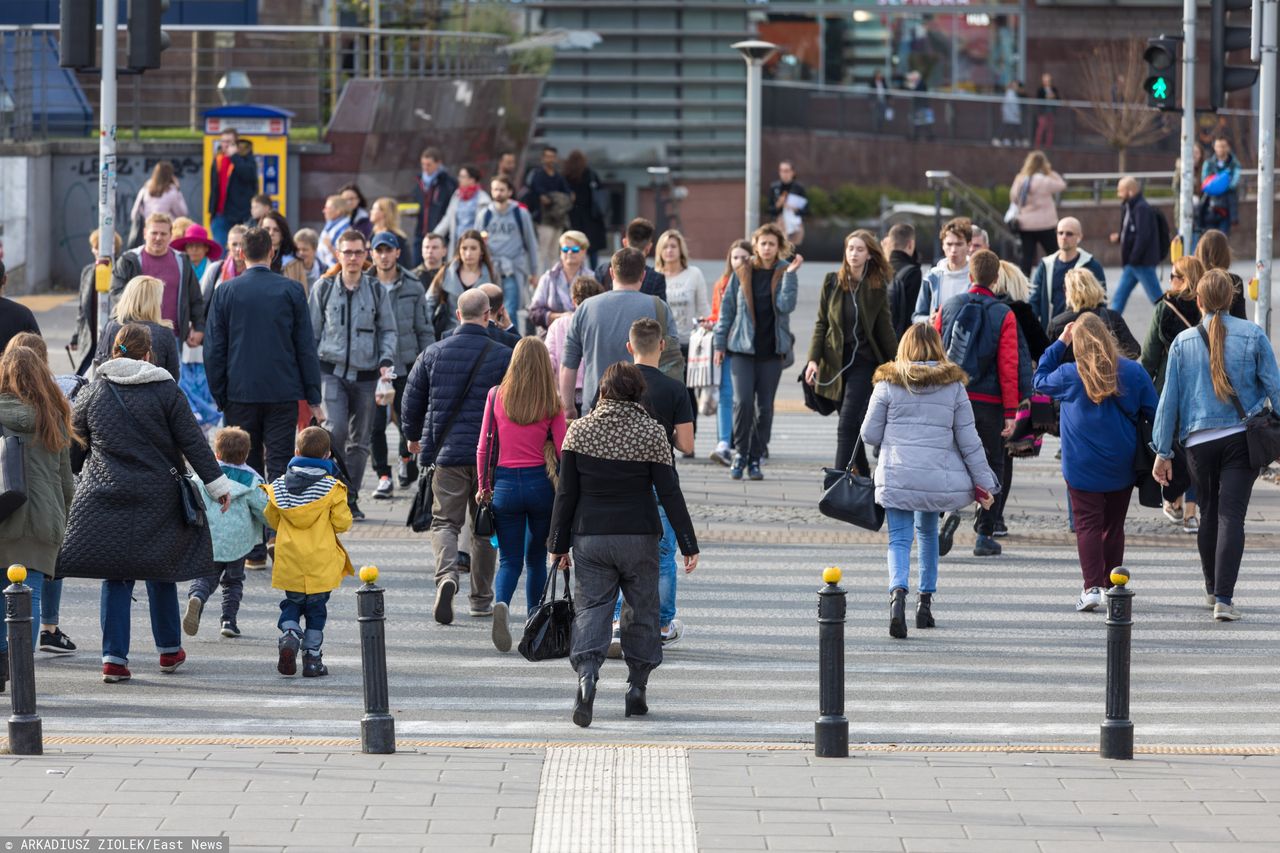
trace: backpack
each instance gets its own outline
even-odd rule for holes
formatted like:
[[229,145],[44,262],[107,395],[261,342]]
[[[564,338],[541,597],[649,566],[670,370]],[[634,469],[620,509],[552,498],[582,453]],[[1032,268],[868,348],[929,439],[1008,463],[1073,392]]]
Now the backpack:
[[658,368],[665,376],[678,381],[683,385],[685,381],[686,365],[684,356],[681,350],[679,338],[669,333],[668,307],[665,301],[656,296],[652,296],[655,308],[656,318],[664,331],[665,347],[660,358]]
[[[527,255],[529,250],[526,233],[521,220],[521,206],[518,204],[514,204],[514,216],[523,249]],[[480,231],[487,232],[488,225],[492,218],[493,213],[492,208],[486,208],[482,215],[478,223]]]
[[1157,234],[1157,241],[1160,248],[1160,254],[1159,258],[1161,262],[1169,256],[1171,243],[1171,235],[1170,226],[1164,213],[1153,207],[1151,209],[1155,221]]
[[991,354],[983,351],[987,314],[986,307],[978,301],[968,301],[959,311],[951,324],[946,351],[947,358],[961,368],[969,376],[971,381],[982,374],[981,365]]

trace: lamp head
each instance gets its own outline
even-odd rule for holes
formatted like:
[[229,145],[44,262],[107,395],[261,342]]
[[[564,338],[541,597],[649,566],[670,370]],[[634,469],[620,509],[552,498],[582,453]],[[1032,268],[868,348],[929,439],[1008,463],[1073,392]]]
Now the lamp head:
[[750,62],[763,62],[779,48],[775,44],[756,39],[738,42],[731,46],[740,52],[744,59]]

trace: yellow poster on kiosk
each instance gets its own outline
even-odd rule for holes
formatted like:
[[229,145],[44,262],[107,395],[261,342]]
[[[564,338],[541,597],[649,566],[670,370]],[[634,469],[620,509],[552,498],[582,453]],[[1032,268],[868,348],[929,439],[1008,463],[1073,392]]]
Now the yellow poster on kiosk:
[[249,147],[248,153],[256,159],[259,182],[258,192],[270,195],[274,208],[288,217],[288,168],[287,157],[289,126],[292,113],[288,111],[259,105],[231,105],[207,111],[205,115],[203,150],[203,176],[204,200],[203,223],[207,230],[211,227],[211,216],[208,210],[208,200],[212,192],[212,170],[220,135],[229,130],[235,130],[242,144],[247,143]]

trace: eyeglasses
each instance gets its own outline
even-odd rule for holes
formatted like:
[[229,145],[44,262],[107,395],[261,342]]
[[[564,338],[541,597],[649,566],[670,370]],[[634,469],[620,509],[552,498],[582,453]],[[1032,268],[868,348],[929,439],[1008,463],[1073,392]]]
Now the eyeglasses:
[[365,249],[360,249],[358,250],[342,250],[339,254],[344,257],[359,257],[365,254]]
[[563,253],[568,253],[577,254],[582,251],[581,247],[575,246],[564,246],[566,247],[561,247],[560,251]]

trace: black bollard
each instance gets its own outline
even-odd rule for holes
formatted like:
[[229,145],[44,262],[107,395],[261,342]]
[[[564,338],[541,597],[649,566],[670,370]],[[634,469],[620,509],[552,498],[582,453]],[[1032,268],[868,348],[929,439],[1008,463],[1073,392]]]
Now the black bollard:
[[5,617],[9,646],[10,675],[13,713],[8,722],[8,741],[10,753],[18,755],[39,755],[43,753],[41,720],[36,711],[36,701],[32,636],[32,590],[24,584],[27,574],[26,568],[16,564],[9,567],[7,574],[11,584],[4,590],[5,602]]
[[1133,725],[1130,719],[1130,672],[1133,592],[1128,589],[1129,573],[1127,569],[1117,568],[1111,572],[1113,587],[1106,592],[1108,613],[1107,620],[1106,718],[1101,725],[1100,756],[1108,759],[1129,760],[1133,758]]
[[819,670],[820,716],[815,723],[815,753],[817,757],[849,757],[849,724],[844,714],[845,694],[844,649],[844,626],[846,615],[846,593],[838,584],[842,577],[840,569],[831,567],[824,570],[823,579],[826,584],[819,592],[818,622],[819,626]]
[[364,583],[357,591],[358,619],[360,630],[365,713],[361,721],[361,744],[363,753],[378,754],[390,754],[395,752],[394,718],[389,714],[389,698],[385,641],[385,623],[383,589],[374,585],[379,572],[375,566],[363,566],[358,573]]

